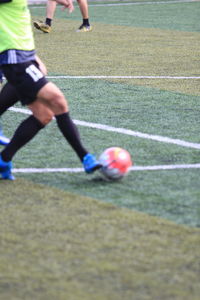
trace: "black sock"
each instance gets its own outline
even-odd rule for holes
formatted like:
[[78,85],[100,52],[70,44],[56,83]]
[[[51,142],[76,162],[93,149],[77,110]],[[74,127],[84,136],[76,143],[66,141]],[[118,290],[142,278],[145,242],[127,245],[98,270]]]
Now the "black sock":
[[83,25],[88,26],[90,26],[89,19],[83,19]]
[[77,128],[70,117],[69,113],[63,113],[63,114],[55,116],[56,118],[57,123],[60,130],[68,142],[77,154],[81,161],[83,161],[83,158],[88,152],[83,146],[80,140],[80,137]]
[[17,102],[19,101],[19,97],[15,89],[11,84],[7,83],[3,86],[3,87],[0,93],[0,115],[2,115],[8,108],[12,106]]
[[48,24],[50,27],[52,23],[52,19],[48,18],[47,17],[45,22],[47,26]]
[[2,159],[6,162],[11,161],[16,152],[27,143],[37,134],[40,129],[44,128],[44,125],[37,119],[32,115],[22,122],[17,129],[13,137],[10,142],[2,152],[1,155],[2,155]]

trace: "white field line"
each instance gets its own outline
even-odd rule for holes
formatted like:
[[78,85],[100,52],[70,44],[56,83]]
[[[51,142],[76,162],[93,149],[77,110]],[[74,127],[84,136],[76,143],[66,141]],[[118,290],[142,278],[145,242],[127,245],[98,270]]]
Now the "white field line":
[[[77,173],[84,172],[84,169],[82,168],[22,168],[18,169],[13,169],[12,172],[15,173]],[[185,169],[200,169],[200,163],[198,164],[193,164],[173,165],[167,165],[147,166],[134,166],[130,168],[130,171],[149,171],[166,170]]]
[[[58,76],[46,76],[46,78],[51,79],[168,79],[181,80],[200,79],[200,76],[164,76],[166,75],[160,76],[153,76],[149,75],[143,76],[138,75],[132,76],[127,76],[119,75],[115,76],[103,75],[93,75],[83,76],[79,76],[73,75],[75,76],[69,75],[62,75]],[[4,76],[3,79],[5,79]]]
[[62,75],[60,76],[46,76],[47,78],[52,79],[174,79],[178,80],[189,79],[200,79],[200,76],[119,76],[121,75],[117,76],[96,75],[82,76],[72,76]]
[[[197,0],[177,0],[173,1],[168,0],[170,1],[160,1],[152,2],[154,1],[142,2],[134,2],[120,3],[116,3],[92,4],[89,3],[89,7],[105,7],[122,6],[142,5],[167,4],[187,3],[196,2],[200,2]],[[46,8],[46,6],[38,6],[38,4],[43,3],[46,1],[35,0],[37,1],[31,0],[29,2],[31,8]],[[33,3],[35,2],[36,4]],[[75,5],[76,7],[76,4]]]
[[159,1],[151,2],[153,1],[143,2],[136,2],[118,3],[102,4],[88,4],[91,6],[122,6],[139,5],[144,5],[165,4],[183,3],[198,2],[198,0],[178,0],[172,1],[174,0],[170,1],[171,0],[167,1]]
[[[95,123],[87,122],[78,120],[74,120],[75,124],[82,126],[87,127],[98,129],[111,132],[115,132],[131,136],[147,139],[170,144],[174,144],[180,146],[200,150],[200,144],[196,143],[188,142],[183,140],[175,139],[170,138],[161,136],[148,134],[135,131],[123,128],[118,128],[106,125]],[[9,109],[12,111],[27,114],[31,114],[30,110],[19,108],[15,108],[13,107]]]
[[170,0],[168,1],[158,1],[154,2],[150,1],[146,2],[135,2],[119,3],[102,4],[89,4],[89,6],[100,6],[98,7],[105,6],[109,6],[107,7],[112,6],[110,7],[115,6],[123,6],[140,5],[144,5],[165,4],[182,3],[198,2],[198,0],[178,0],[172,1],[174,0],[170,1]]
[[77,173],[82,172],[85,170],[82,168],[23,168],[15,169],[15,168],[11,170],[13,171],[11,172],[16,173]]

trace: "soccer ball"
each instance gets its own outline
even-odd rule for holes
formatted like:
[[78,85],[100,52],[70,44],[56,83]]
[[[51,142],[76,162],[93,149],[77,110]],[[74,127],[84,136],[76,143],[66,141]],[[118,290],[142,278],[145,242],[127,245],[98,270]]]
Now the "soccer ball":
[[124,176],[128,174],[129,170],[129,169],[133,164],[131,158],[131,157],[128,151],[119,147],[112,147],[107,149],[100,155],[99,160],[102,167],[100,170],[103,175],[106,179],[111,180],[113,181],[122,179]]

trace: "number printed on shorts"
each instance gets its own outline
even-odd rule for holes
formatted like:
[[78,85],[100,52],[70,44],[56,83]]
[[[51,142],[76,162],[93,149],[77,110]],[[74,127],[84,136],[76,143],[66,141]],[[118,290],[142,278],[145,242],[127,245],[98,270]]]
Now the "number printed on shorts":
[[25,71],[26,71],[26,73],[30,75],[32,79],[36,82],[43,77],[43,75],[41,71],[34,65],[33,64],[31,65],[28,67],[27,67]]

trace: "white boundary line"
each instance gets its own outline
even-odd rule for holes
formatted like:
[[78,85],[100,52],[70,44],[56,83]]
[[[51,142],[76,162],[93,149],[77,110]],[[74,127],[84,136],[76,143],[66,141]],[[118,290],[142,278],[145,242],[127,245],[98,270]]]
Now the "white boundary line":
[[84,169],[82,168],[23,168],[15,169],[15,168],[11,170],[13,171],[11,172],[16,173],[79,173],[84,171]]
[[122,6],[139,5],[144,5],[161,4],[173,4],[182,3],[199,2],[196,0],[178,0],[172,1],[174,0],[170,1],[171,0],[167,1],[158,1],[154,2],[150,1],[146,2],[133,2],[121,3],[117,3],[101,4],[89,4],[89,6],[94,6],[92,7],[99,6],[97,7],[107,6],[105,7],[114,6]]
[[[82,168],[54,168],[56,169],[50,168],[22,168],[18,169],[12,169],[12,172],[15,173],[60,173],[77,173],[84,172],[84,169]],[[175,165],[147,166],[144,167],[140,166],[134,166],[130,168],[130,171],[153,171],[166,170],[185,169],[200,169],[200,164],[189,164],[187,165]]]
[[[175,80],[200,79],[200,76],[160,76],[146,75],[142,76],[138,75],[132,76],[133,75],[127,76],[119,75],[115,76],[109,75],[90,75],[86,76],[66,75],[60,75],[58,76],[46,76],[46,78],[51,79],[175,79]],[[5,79],[5,77],[2,78]]]
[[[92,4],[89,3],[89,7],[107,7],[120,6],[124,6],[141,5],[152,5],[157,4],[155,5],[162,4],[172,4],[183,3],[200,2],[197,0],[174,0],[176,1],[170,0],[172,1],[168,0],[170,1],[158,1],[152,2],[154,1],[142,2],[134,2],[116,3]],[[29,7],[32,8],[46,8],[46,6],[40,6],[39,4],[40,1],[34,1],[36,2],[35,5],[33,0],[30,0],[29,3]],[[41,1],[42,4],[46,1]],[[75,5],[76,7],[76,4]]]
[[[170,138],[161,136],[148,134],[135,131],[123,128],[118,128],[106,125],[95,123],[87,122],[78,120],[74,120],[75,124],[86,127],[88,127],[103,130],[111,132],[115,132],[123,134],[137,137],[156,141],[161,142],[178,145],[179,146],[200,150],[200,144],[196,143],[188,142],[183,140],[175,139]],[[30,110],[20,108],[16,108],[12,107],[12,108],[8,109],[15,112],[19,112],[25,114],[31,114]]]
[[[84,169],[82,168],[21,168],[17,169],[13,169],[12,172],[15,173],[77,173],[84,172]],[[147,166],[134,166],[130,168],[130,171],[149,171],[166,170],[185,169],[200,169],[200,163],[196,164],[192,164],[174,165],[167,165]]]
[[52,79],[174,79],[178,80],[189,79],[200,79],[200,76],[119,76],[121,75],[117,76],[96,75],[82,76],[72,76],[62,75],[60,76],[46,76],[47,78]]
[[133,166],[133,167],[129,169],[133,171],[137,171],[152,170],[150,171],[159,170],[166,170],[183,169],[200,169],[200,163],[196,163],[198,164],[190,164],[174,165],[165,165],[149,166]]

